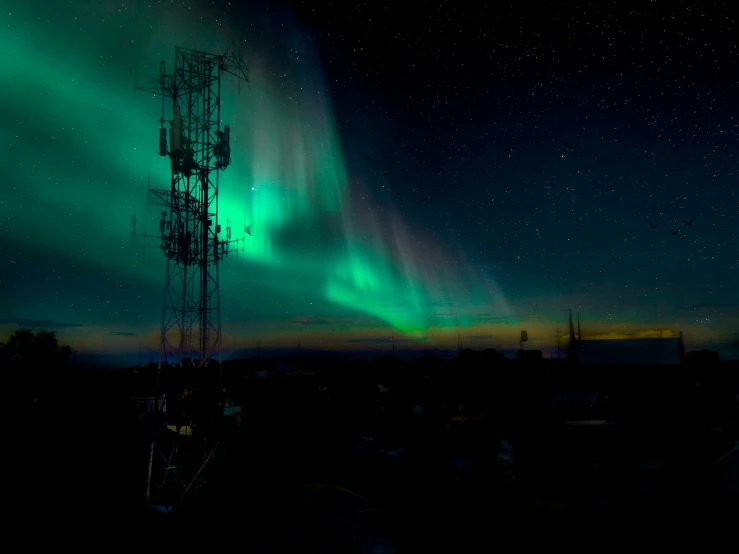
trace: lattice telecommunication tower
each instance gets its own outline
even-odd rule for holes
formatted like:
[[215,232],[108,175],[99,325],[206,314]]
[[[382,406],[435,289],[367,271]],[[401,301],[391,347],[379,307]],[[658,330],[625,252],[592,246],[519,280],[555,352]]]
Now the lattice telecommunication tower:
[[[165,73],[165,63],[161,61],[159,77],[152,86],[136,88],[162,96],[162,115],[159,121],[159,154],[169,159],[171,171],[170,187],[165,190],[148,189],[149,202],[162,207],[157,234],[137,233],[135,214],[131,220],[133,240],[141,236],[146,246],[159,248],[166,256],[165,298],[162,313],[158,366],[160,370],[169,350],[173,352],[176,365],[207,367],[209,362],[221,349],[220,294],[218,264],[229,252],[238,252],[230,246],[244,240],[251,229],[245,224],[243,238],[233,240],[228,219],[223,233],[218,220],[219,175],[231,163],[230,126],[221,127],[221,76],[226,72],[246,82],[246,67],[234,44],[221,55],[176,47],[173,74]],[[157,395],[147,482],[147,502],[168,508],[185,503],[203,487],[227,437],[224,422],[237,408],[230,404],[214,402],[206,390],[197,392],[192,380],[175,398]],[[167,99],[171,100],[171,119],[166,119]]]
[[[160,64],[160,76],[152,86],[136,88],[162,96],[162,115],[159,121],[159,155],[168,158],[171,168],[170,188],[163,190],[149,190],[150,202],[162,207],[157,238],[167,261],[159,350],[159,369],[170,351],[174,354],[175,363],[182,367],[186,360],[203,368],[221,351],[220,291],[218,262],[229,252],[230,245],[244,239],[231,239],[230,221],[226,224],[225,237],[218,219],[219,174],[231,163],[230,125],[221,126],[221,76],[226,72],[241,81],[247,81],[246,66],[233,43],[222,55],[176,47],[173,73],[166,74],[164,60]],[[167,99],[171,100],[171,119],[165,119]]]

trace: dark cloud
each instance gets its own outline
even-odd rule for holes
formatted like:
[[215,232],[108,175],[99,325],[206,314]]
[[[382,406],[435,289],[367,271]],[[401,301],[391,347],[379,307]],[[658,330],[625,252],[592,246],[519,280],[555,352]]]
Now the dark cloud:
[[126,332],[114,331],[116,332],[111,332],[110,335],[117,336],[128,336],[128,337],[132,336],[136,336],[136,333],[130,332]]
[[481,314],[476,314],[475,316],[478,321],[484,321],[494,323],[502,323],[511,318],[504,316],[501,317],[499,316],[494,316],[491,314],[487,314],[483,313]]
[[[392,337],[379,337],[377,338],[365,338],[347,339],[346,343],[347,342],[356,343],[367,343],[390,344],[392,341]],[[395,339],[395,343],[401,343],[422,342],[428,340],[425,338],[420,338],[416,339],[412,338],[402,338],[398,339]]]
[[297,318],[292,320],[292,323],[303,325],[324,325],[330,323],[325,319],[320,319],[313,317],[306,317],[302,318]]
[[305,316],[307,317],[300,317],[292,319],[290,323],[301,325],[360,325],[364,322],[363,318],[328,317]]
[[62,322],[52,320],[21,318],[0,318],[0,324],[14,324],[21,327],[40,328],[61,328],[82,327],[82,323]]

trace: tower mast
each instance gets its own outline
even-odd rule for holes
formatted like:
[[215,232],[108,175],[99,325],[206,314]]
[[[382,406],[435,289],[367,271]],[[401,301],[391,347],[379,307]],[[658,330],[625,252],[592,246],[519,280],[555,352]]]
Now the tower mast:
[[[218,217],[219,175],[231,164],[230,128],[227,124],[221,130],[221,76],[228,72],[240,81],[247,80],[246,67],[234,43],[222,55],[176,47],[173,73],[167,74],[162,60],[158,78],[151,86],[138,89],[162,96],[162,114],[159,120],[159,155],[168,159],[170,168],[169,188],[148,190],[148,201],[162,208],[159,226],[159,246],[167,259],[159,346],[157,389],[163,360],[167,360],[168,351],[172,351],[176,365],[183,367],[186,362],[204,369],[216,355],[220,363],[222,342],[220,308],[219,263],[227,253],[231,240],[230,221],[226,227],[226,238],[222,238]],[[205,483],[206,469],[214,460],[222,439],[214,427],[201,426],[197,415],[179,402],[195,393],[189,383],[177,397],[166,398],[166,413],[156,412],[154,422],[160,426],[153,434],[150,453],[147,500],[168,506],[182,503]],[[167,100],[171,101],[171,119],[165,119]]]
[[[221,227],[218,221],[219,175],[230,163],[230,126],[221,127],[221,75],[226,72],[246,82],[246,67],[232,44],[223,54],[211,54],[176,46],[173,74],[165,73],[165,62],[161,62],[159,79],[155,87],[140,87],[141,90],[161,95],[163,99],[163,111],[159,123],[159,155],[169,158],[171,173],[169,189],[149,191],[152,201],[163,208],[160,224],[161,247],[167,259],[164,301],[158,364],[160,368],[168,350],[174,350],[176,363],[182,368],[186,360],[201,367],[207,367],[212,358],[221,353],[221,335],[219,265],[232,241],[228,224],[225,240],[221,238]],[[171,119],[165,119],[166,99],[171,99]]]

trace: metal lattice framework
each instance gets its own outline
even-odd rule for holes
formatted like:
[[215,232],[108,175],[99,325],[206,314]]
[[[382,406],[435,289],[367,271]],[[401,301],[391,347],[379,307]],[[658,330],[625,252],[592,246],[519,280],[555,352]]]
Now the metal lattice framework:
[[[159,231],[160,245],[167,258],[167,264],[159,350],[159,368],[169,352],[174,354],[177,365],[182,366],[186,359],[204,368],[221,349],[220,295],[218,263],[229,250],[229,245],[242,239],[231,239],[229,225],[224,239],[218,221],[219,173],[230,164],[230,130],[228,124],[221,130],[221,75],[228,73],[243,81],[247,80],[246,67],[233,44],[224,54],[217,55],[176,46],[173,74],[165,74],[165,62],[161,62],[159,79],[155,86],[138,88],[162,96],[162,116],[160,120],[160,155],[169,157],[171,166],[171,181],[169,190],[149,190],[151,201],[163,208]],[[164,116],[167,98],[172,100],[172,120],[167,120]]]
[[[232,249],[231,244],[243,241],[250,230],[245,221],[243,238],[232,240],[230,220],[222,233],[218,218],[219,173],[230,165],[230,129],[227,124],[221,130],[221,76],[227,73],[247,82],[246,67],[233,44],[220,56],[177,46],[173,74],[166,74],[164,61],[160,65],[160,73],[153,86],[137,88],[162,96],[162,116],[160,120],[159,154],[169,159],[171,170],[170,188],[163,190],[148,189],[150,203],[160,206],[162,210],[157,234],[136,233],[136,216],[131,219],[133,242],[140,236],[146,247],[159,247],[167,259],[159,350],[159,371],[168,353],[172,351],[177,366],[184,367],[186,359],[191,366],[206,367],[217,353],[220,362],[221,339],[219,261],[239,248]],[[150,453],[147,499],[151,503],[169,506],[180,505],[202,488],[210,467],[216,459],[224,434],[218,422],[224,415],[222,406],[213,405],[207,394],[200,399],[191,382],[178,396],[163,398],[162,407],[153,416],[153,433]],[[167,99],[171,100],[171,119],[165,119]]]

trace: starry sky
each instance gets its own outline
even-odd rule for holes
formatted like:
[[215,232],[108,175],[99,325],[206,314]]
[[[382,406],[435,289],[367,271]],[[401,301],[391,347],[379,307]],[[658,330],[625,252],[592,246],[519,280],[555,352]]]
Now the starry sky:
[[253,2],[241,9],[222,1],[4,1],[0,15],[0,35],[6,54],[0,60],[0,166],[3,182],[0,209],[0,336],[20,327],[51,329],[79,351],[116,353],[156,347],[166,260],[158,249],[132,242],[132,215],[138,232],[156,232],[159,208],[147,205],[146,187],[164,188],[169,181],[169,163],[157,155],[161,99],[135,89],[156,74],[161,59],[171,68],[175,45],[219,53],[237,39],[249,69],[249,85],[223,79],[222,120],[231,126],[232,164],[221,176],[219,222],[231,221],[237,237],[244,222],[253,226],[243,250],[220,265],[224,349],[293,345],[332,350],[388,350],[391,335],[408,349],[456,348],[458,334],[466,347],[514,349],[522,329],[528,330],[529,347],[554,352],[556,330],[567,341],[567,308],[580,313],[584,339],[685,335],[686,349],[717,348],[724,357],[739,357],[739,320],[736,161],[738,124],[736,24],[729,8],[718,3],[649,2],[636,9],[568,2],[536,8],[526,5],[466,8],[460,3],[430,3],[418,11],[381,3]]

